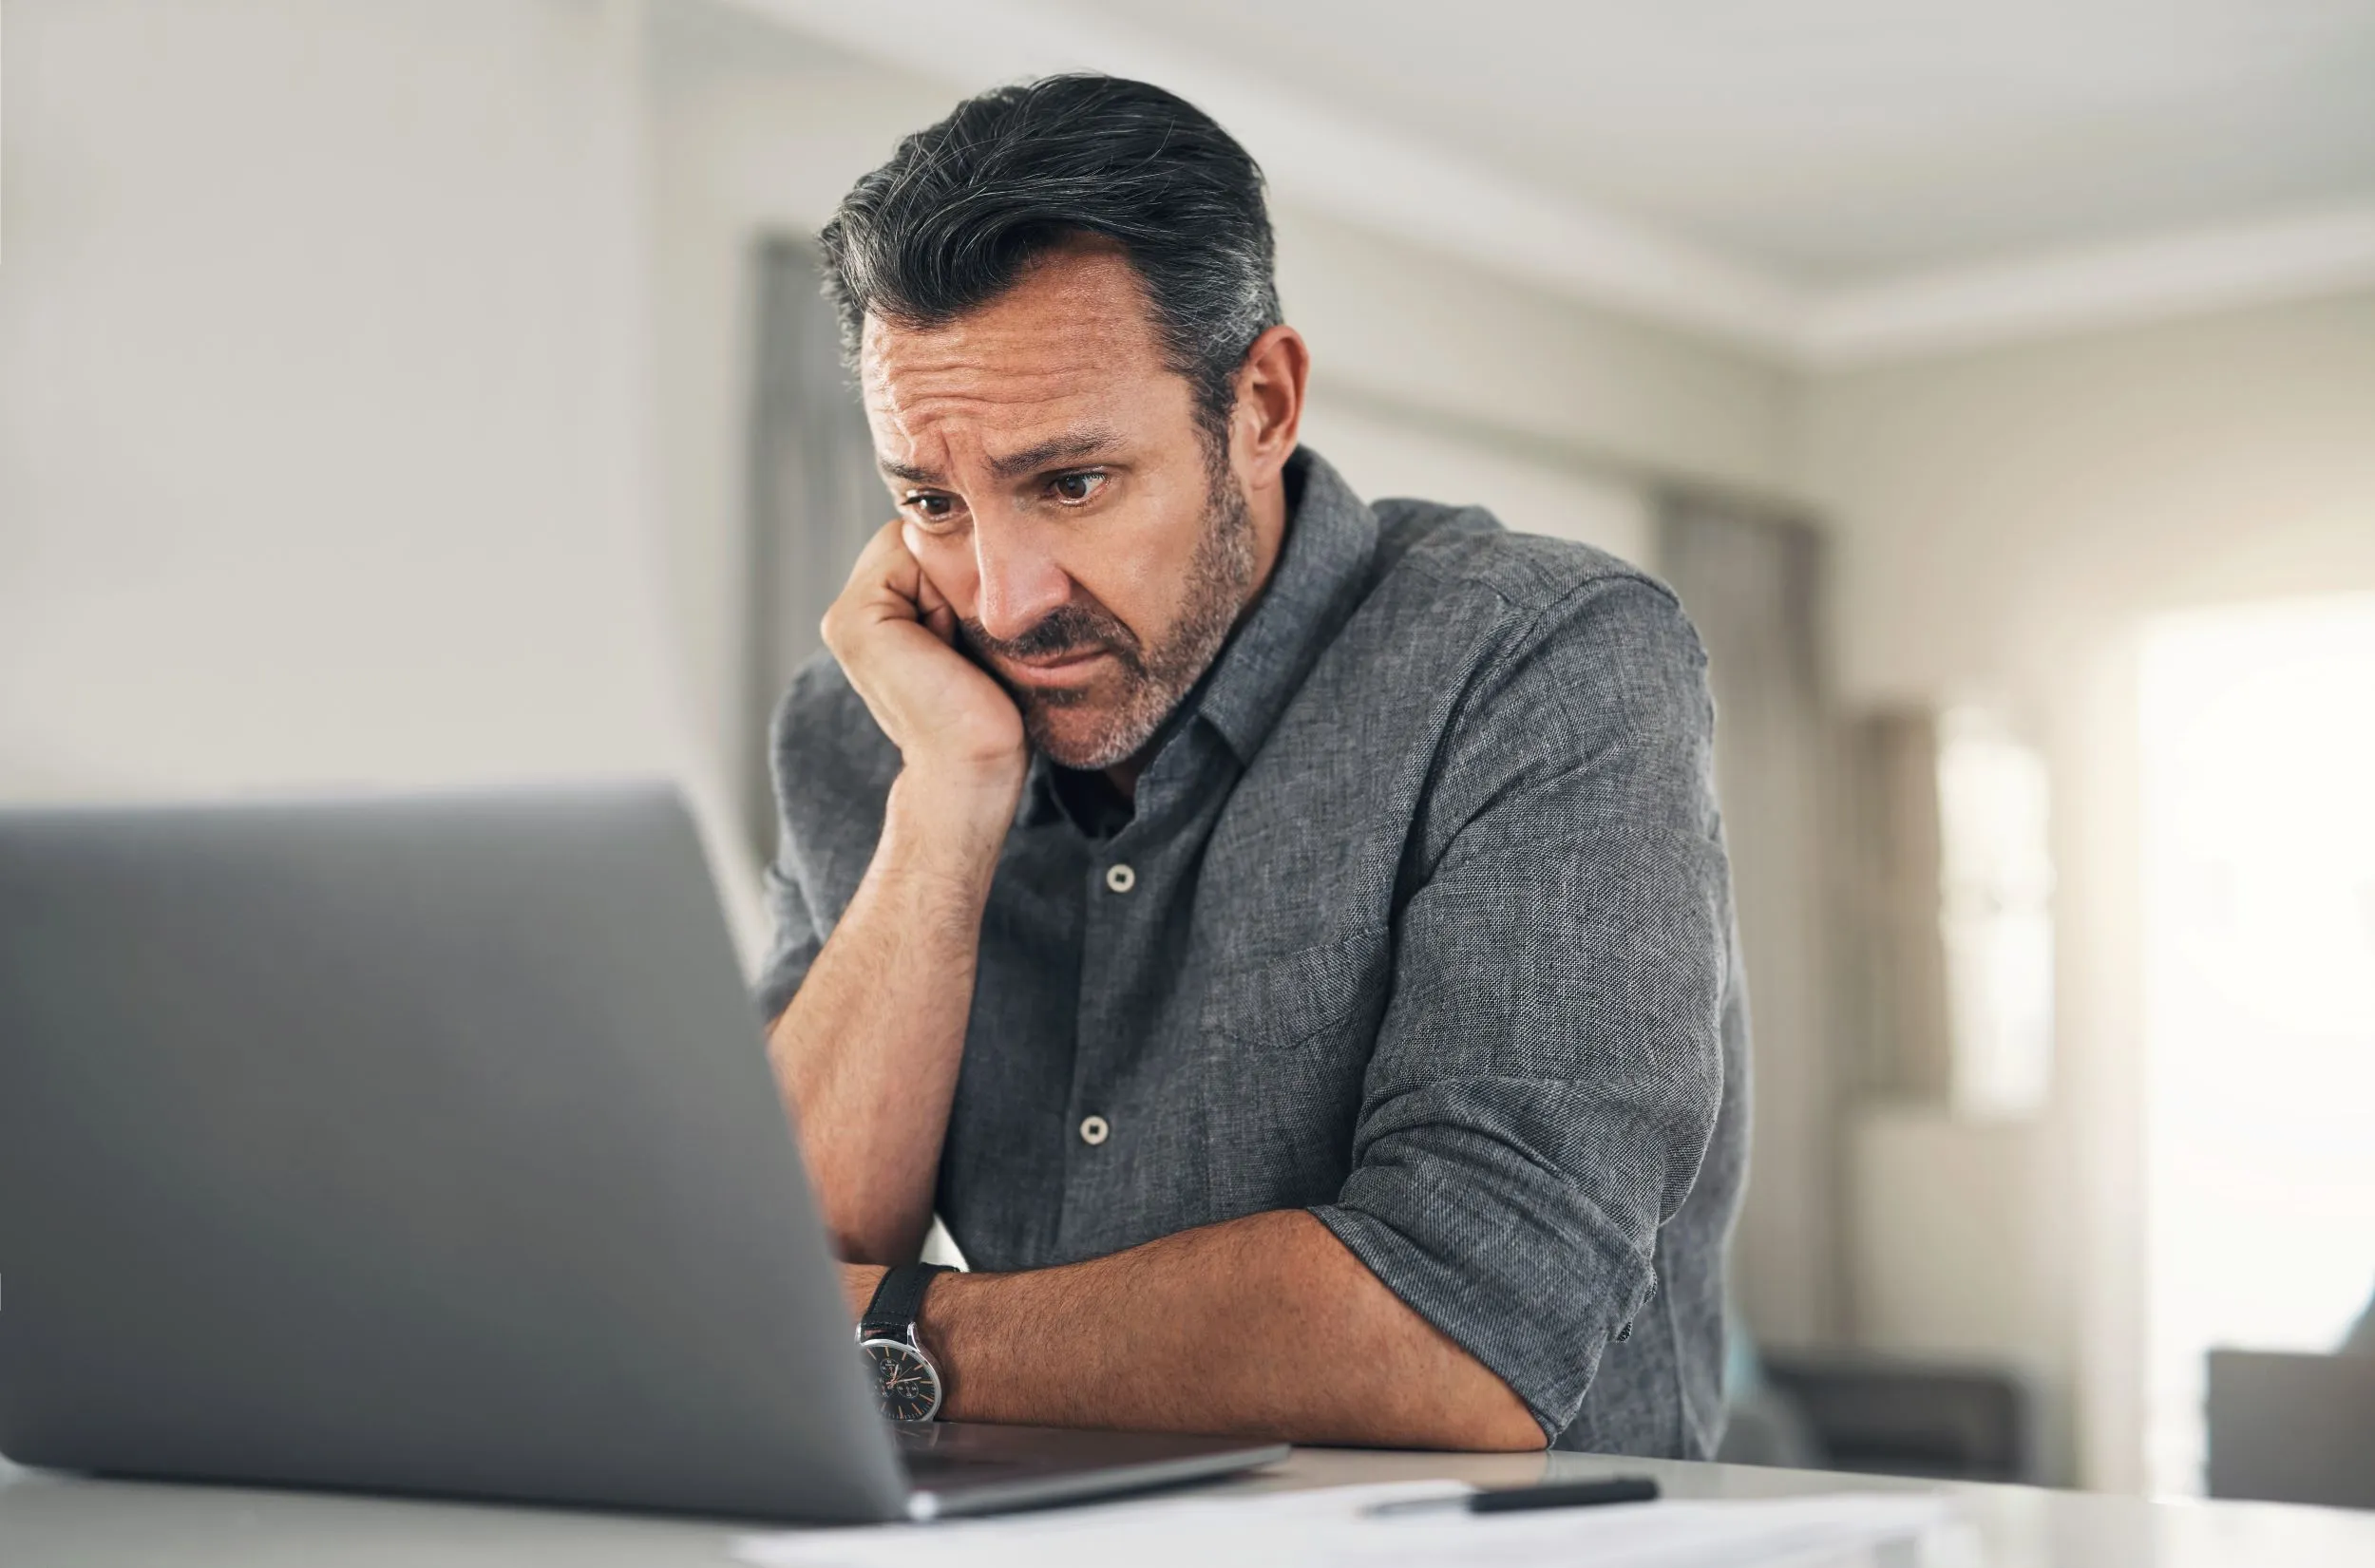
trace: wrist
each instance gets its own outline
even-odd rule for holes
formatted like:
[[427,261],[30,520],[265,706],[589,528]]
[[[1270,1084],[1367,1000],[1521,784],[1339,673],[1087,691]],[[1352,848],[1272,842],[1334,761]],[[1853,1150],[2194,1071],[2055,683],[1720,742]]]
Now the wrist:
[[959,1271],[936,1275],[925,1294],[916,1320],[917,1336],[937,1367],[941,1386],[940,1419],[965,1419],[973,1403],[960,1389],[961,1375],[959,1367],[964,1336],[959,1326],[966,1314],[968,1299],[984,1276]]
[[1003,800],[1009,812],[1028,772],[1030,754],[1025,746],[991,755],[939,756],[917,750],[904,753],[897,786],[914,795],[930,797],[933,801],[989,810],[992,803]]
[[853,1322],[862,1320],[886,1269],[880,1265],[844,1261],[840,1265],[840,1275],[846,1300]]
[[884,841],[950,868],[986,870],[994,866],[1015,815],[1024,771],[1019,762],[1011,770],[904,768],[892,784],[885,811]]
[[872,1364],[884,1415],[900,1422],[922,1422],[943,1413],[948,1389],[940,1362],[924,1337],[922,1323],[923,1303],[935,1281],[952,1272],[943,1265],[919,1262],[900,1265],[884,1272],[858,1325],[858,1342]]

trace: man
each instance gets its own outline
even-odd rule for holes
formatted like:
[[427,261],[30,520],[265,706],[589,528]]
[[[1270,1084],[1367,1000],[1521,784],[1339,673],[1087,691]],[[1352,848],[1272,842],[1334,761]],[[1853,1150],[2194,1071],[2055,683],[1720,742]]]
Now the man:
[[[1720,1433],[1721,1258],[1744,1162],[1744,1046],[1700,648],[1669,593],[1632,568],[1582,546],[1507,535],[1485,514],[1403,501],[1370,508],[1296,438],[1310,356],[1278,307],[1260,172],[1199,110],[1150,85],[1080,75],[984,94],[912,138],[846,197],[823,243],[896,519],[864,550],[776,725],[783,847],[769,882],[781,930],[760,987],[774,1062],[858,1310],[913,1329],[952,1418],[1282,1435],[1300,1441],[1471,1448],[1559,1445],[1705,1458]],[[937,1211],[976,1272],[923,1277],[910,1266]]]

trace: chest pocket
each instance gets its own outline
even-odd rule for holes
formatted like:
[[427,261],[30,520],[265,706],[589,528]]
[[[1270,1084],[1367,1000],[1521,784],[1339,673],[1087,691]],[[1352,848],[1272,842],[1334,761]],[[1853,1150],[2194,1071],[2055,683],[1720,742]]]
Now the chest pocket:
[[1387,977],[1384,946],[1370,936],[1356,935],[1246,964],[1234,964],[1212,972],[1199,1016],[1203,1032],[1236,1044],[1267,1049],[1295,1049],[1355,1028],[1369,1029],[1382,1011]]

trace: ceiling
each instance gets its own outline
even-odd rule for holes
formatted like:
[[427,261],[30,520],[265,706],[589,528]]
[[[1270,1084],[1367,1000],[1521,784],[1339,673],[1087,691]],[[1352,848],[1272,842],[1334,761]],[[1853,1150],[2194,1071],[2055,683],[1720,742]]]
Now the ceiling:
[[743,0],[844,45],[965,86],[1084,65],[1163,81],[1214,112],[1262,158],[1282,194],[1610,305],[1817,359],[1857,358],[2375,280],[2375,0]]
[[1349,114],[1402,126],[1572,201],[1610,205],[1805,284],[1833,285],[2004,255],[2217,224],[2375,197],[2375,4],[2344,0],[1464,0],[1457,6],[1369,0],[1068,0],[1187,49],[1223,43],[1244,69]]

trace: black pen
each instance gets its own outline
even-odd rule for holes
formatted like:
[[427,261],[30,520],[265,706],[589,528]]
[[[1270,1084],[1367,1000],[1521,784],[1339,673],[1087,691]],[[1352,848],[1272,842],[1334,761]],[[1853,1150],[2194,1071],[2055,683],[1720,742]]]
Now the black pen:
[[1398,1501],[1370,1506],[1362,1512],[1372,1517],[1454,1510],[1476,1514],[1492,1514],[1568,1507],[1577,1507],[1655,1501],[1661,1493],[1656,1480],[1644,1477],[1619,1477],[1607,1479],[1473,1491],[1453,1496]]

